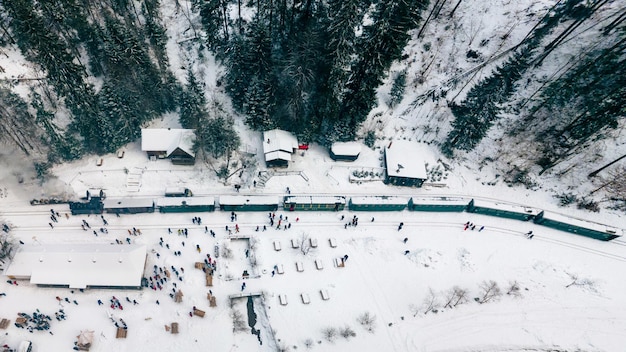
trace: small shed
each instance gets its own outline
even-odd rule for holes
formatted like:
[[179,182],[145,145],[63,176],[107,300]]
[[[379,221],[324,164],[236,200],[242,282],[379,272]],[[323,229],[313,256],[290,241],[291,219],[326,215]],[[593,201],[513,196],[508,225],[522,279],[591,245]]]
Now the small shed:
[[266,164],[269,167],[288,167],[292,155],[298,148],[298,140],[292,133],[277,129],[276,129],[263,132],[263,148]]
[[126,338],[127,336],[127,329],[123,327],[118,327],[116,333],[116,338]]
[[89,351],[92,345],[94,336],[94,331],[88,330],[83,330],[77,337],[77,341],[76,346],[82,351]]
[[357,142],[336,142],[331,145],[329,152],[331,158],[335,161],[355,161],[359,157],[361,150],[361,144]]
[[393,141],[385,148],[384,153],[385,178],[383,183],[401,186],[420,187],[427,179],[427,174],[424,160],[420,156],[422,153],[418,147],[417,143],[404,140]]

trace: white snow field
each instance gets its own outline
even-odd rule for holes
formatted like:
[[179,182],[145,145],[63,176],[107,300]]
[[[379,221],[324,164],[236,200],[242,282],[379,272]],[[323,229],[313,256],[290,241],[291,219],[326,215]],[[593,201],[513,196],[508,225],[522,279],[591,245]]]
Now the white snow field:
[[[3,175],[0,217],[11,226],[15,239],[31,245],[98,243],[133,243],[147,246],[145,277],[152,275],[154,266],[169,269],[173,277],[159,289],[126,290],[100,289],[76,290],[38,287],[23,280],[14,285],[0,281],[0,317],[12,320],[7,330],[1,330],[0,342],[14,348],[23,340],[33,340],[34,351],[69,351],[82,329],[95,331],[91,351],[274,351],[278,350],[359,351],[620,351],[626,343],[626,305],[622,302],[626,284],[621,274],[626,270],[626,248],[621,241],[603,242],[523,222],[465,213],[385,212],[299,212],[275,211],[275,222],[283,215],[281,230],[269,226],[268,212],[239,212],[233,223],[229,212],[170,214],[104,215],[109,225],[104,226],[100,216],[67,216],[68,205],[30,206],[27,202],[40,191],[49,197],[52,187],[62,194],[74,191],[74,198],[84,195],[85,189],[103,188],[110,197],[161,197],[166,187],[188,187],[198,196],[238,195],[231,184],[242,184],[241,194],[283,197],[288,186],[292,194],[425,196],[443,194],[492,198],[573,215],[623,228],[618,215],[605,212],[593,215],[556,207],[548,194],[500,186],[484,186],[478,181],[464,181],[451,170],[446,187],[407,188],[386,186],[380,182],[349,183],[350,168],[378,165],[380,153],[365,148],[356,163],[333,163],[325,150],[316,146],[297,156],[288,170],[304,172],[308,180],[299,175],[273,175],[262,189],[251,186],[259,167],[223,186],[203,164],[192,167],[172,166],[168,160],[151,161],[132,143],[122,159],[107,154],[99,168],[94,157],[54,168],[58,179],[41,189],[35,181],[18,184],[10,174]],[[52,317],[50,331],[30,331],[13,326],[19,311],[31,314],[37,310]],[[205,274],[193,266],[209,255],[218,262],[212,288],[205,286]],[[482,297],[481,284],[493,279],[503,294],[481,305],[473,299]],[[230,299],[241,294],[252,294],[261,344],[248,326],[247,297]],[[454,307],[443,307],[454,286],[467,291],[467,300]],[[125,168],[142,170],[140,186],[127,189]],[[121,318],[128,324],[127,338],[116,339],[115,322]],[[243,316],[245,331],[233,332],[232,310]],[[174,281],[184,295],[181,303],[175,303],[171,296]],[[432,289],[438,313],[424,312]],[[53,230],[49,225],[51,208],[61,214]],[[179,334],[170,334],[164,326],[179,322]],[[505,294],[513,282],[519,283],[519,294]],[[189,315],[194,306],[207,313],[203,318]],[[121,302],[123,309],[109,307],[113,295]],[[210,307],[206,295],[211,290],[218,306]],[[67,320],[57,321],[53,316],[62,308]],[[476,230],[463,230],[467,220],[477,225]],[[178,229],[188,228],[188,238],[177,235]],[[368,312],[371,325],[358,322]],[[90,223],[92,230],[81,229],[82,219]],[[358,226],[345,226],[357,215]],[[133,227],[140,230],[142,235],[128,235]],[[202,225],[191,222],[196,215],[202,218]],[[215,238],[204,232],[206,227],[216,232]],[[248,140],[261,142],[260,137],[252,134]],[[536,235],[530,240],[524,235],[530,230]],[[220,247],[220,256],[215,259],[215,245]],[[301,246],[303,238],[307,248],[292,248],[294,244]],[[180,273],[182,281],[172,271],[172,266]],[[348,255],[343,267],[336,266]],[[109,234],[98,232],[105,226]],[[250,277],[241,277],[245,269]]]

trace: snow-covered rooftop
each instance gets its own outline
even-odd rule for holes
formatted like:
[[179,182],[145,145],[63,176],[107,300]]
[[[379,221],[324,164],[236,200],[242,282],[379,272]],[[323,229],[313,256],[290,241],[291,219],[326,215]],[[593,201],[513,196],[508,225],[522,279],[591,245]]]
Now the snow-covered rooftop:
[[280,151],[291,153],[293,152],[293,150],[298,148],[298,141],[296,137],[290,132],[277,129],[276,129],[263,132],[263,150],[266,155],[271,152]]
[[539,209],[527,207],[520,205],[502,202],[495,202],[491,201],[474,199],[474,206],[492,209],[497,209],[505,211],[527,214],[532,215],[537,215],[542,211]]
[[345,197],[341,196],[287,196],[284,201],[285,203],[308,204],[337,204],[335,203],[345,204],[346,202]]
[[331,152],[336,155],[349,156],[358,156],[361,151],[361,144],[357,142],[336,142],[331,145]]
[[427,176],[425,164],[422,153],[416,143],[403,140],[395,140],[385,148],[385,155],[388,175],[394,177],[402,177],[422,179],[427,179]]
[[281,151],[274,151],[266,153],[265,154],[265,161],[277,160],[281,160],[292,161],[291,155],[292,154],[287,152]]
[[351,197],[350,199],[351,203],[356,205],[365,204],[375,204],[404,205],[408,204],[409,198],[392,196],[364,196],[360,197]]
[[91,286],[124,287],[140,287],[146,258],[146,245],[81,244],[55,244],[53,245],[22,245],[5,271],[3,275],[21,278],[30,278],[31,283],[41,285],[67,285],[71,288],[85,288]]
[[206,197],[166,197],[158,198],[156,201],[157,206],[181,206],[184,204],[189,206],[208,205],[215,205],[215,197]]
[[195,140],[195,132],[191,129],[142,129],[142,134],[141,147],[142,151],[162,151],[166,152],[168,157],[175,149],[179,148],[189,155],[194,156],[193,148],[193,144]]
[[275,196],[219,196],[219,203],[222,205],[244,205],[248,204],[253,205],[257,205],[278,204],[278,198]]

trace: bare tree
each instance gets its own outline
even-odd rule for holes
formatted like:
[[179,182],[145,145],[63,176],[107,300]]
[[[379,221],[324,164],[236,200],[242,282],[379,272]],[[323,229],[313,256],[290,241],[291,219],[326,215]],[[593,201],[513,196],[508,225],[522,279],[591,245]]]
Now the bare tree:
[[446,297],[446,303],[443,307],[453,308],[460,304],[467,302],[467,290],[463,289],[458,286],[455,286],[447,292]]
[[0,263],[4,263],[12,258],[17,247],[15,239],[7,233],[2,233],[0,236]]
[[506,295],[511,295],[517,297],[521,297],[521,294],[519,285],[517,281],[511,281],[513,282],[509,282],[509,283]]
[[486,303],[495,299],[496,299],[502,295],[501,289],[495,281],[491,280],[489,281],[483,281],[480,286],[481,293],[481,297],[477,301],[481,304]]
[[308,234],[304,232],[301,234],[300,243],[300,252],[305,256],[309,253],[312,248],[310,242],[310,238]]
[[334,342],[334,341],[336,338],[338,333],[336,328],[332,327],[328,327],[328,328],[323,329],[322,332],[325,339],[330,342]]
[[585,278],[581,279],[577,274],[569,274],[569,275],[572,280],[573,281],[564,287],[568,288],[572,286],[584,286],[592,288],[594,284],[594,281],[590,279]]
[[314,344],[314,343],[313,339],[309,338],[304,341],[304,346],[308,349],[312,349],[312,348]]
[[356,333],[351,327],[347,326],[346,326],[340,330],[339,334],[347,340],[351,337],[356,337]]
[[[435,292],[432,288],[429,288],[429,292],[423,302],[423,306],[424,314],[426,314],[430,312],[436,313],[437,312],[439,307],[439,303]],[[418,314],[416,312],[414,316]]]
[[376,316],[368,312],[365,312],[358,317],[357,320],[364,328],[367,332],[373,333],[375,332],[376,324]]
[[233,321],[233,332],[240,332],[247,331],[248,327],[244,318],[243,314],[239,311],[235,309],[232,309],[230,315]]

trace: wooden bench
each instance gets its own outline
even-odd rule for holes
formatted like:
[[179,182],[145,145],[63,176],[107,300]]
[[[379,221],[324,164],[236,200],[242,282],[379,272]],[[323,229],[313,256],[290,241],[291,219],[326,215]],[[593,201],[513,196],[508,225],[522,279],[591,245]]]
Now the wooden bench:
[[305,304],[309,304],[310,302],[310,298],[308,294],[304,293],[301,294],[302,303]]
[[327,300],[329,299],[329,295],[327,290],[326,289],[322,289],[321,291],[320,289],[320,293],[323,300]]
[[291,244],[292,248],[294,248],[295,249],[300,247],[300,245],[298,241],[299,240],[293,239],[291,239]]
[[282,294],[279,294],[279,301],[281,305],[286,306],[288,303],[286,295]]
[[303,270],[303,266],[302,262],[296,262],[296,268],[298,272],[302,272]]
[[122,327],[118,327],[116,333],[116,338],[126,338],[127,336],[127,329],[126,329]]
[[336,240],[335,238],[331,238],[330,237],[329,242],[331,248],[336,248],[337,246]]
[[5,319],[3,318],[0,322],[0,329],[7,329],[10,323],[10,321],[9,319]]
[[313,248],[317,248],[318,244],[317,239],[311,238],[309,238],[310,247]]
[[323,265],[321,261],[322,260],[316,259],[315,262],[316,267],[318,270],[322,270],[323,269]]
[[281,247],[280,241],[274,241],[273,244],[275,251],[281,251],[282,248]]
[[178,334],[179,332],[179,324],[177,322],[173,322],[171,325],[171,333],[174,334]]
[[338,258],[336,257],[334,258],[335,266],[339,268],[343,268],[345,265],[342,259],[343,258]]
[[276,266],[276,273],[279,274],[284,274],[284,268],[283,264],[279,264],[277,265]]

